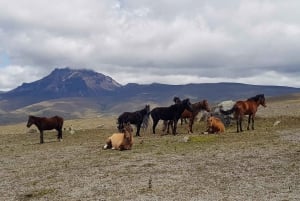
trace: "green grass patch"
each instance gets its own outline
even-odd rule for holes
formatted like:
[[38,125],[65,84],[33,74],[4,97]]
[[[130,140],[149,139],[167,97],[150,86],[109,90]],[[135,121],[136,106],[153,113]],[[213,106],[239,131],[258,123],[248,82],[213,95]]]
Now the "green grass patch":
[[218,136],[214,135],[202,135],[200,136],[190,136],[189,140],[190,142],[201,143],[207,143],[216,142],[216,141],[218,138]]

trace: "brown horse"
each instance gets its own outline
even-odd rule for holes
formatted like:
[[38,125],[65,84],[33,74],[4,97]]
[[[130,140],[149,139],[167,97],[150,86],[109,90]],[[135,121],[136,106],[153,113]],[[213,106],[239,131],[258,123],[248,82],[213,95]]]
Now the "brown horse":
[[220,109],[220,112],[225,115],[228,115],[234,113],[234,118],[236,118],[237,124],[237,132],[241,132],[243,131],[242,126],[243,115],[249,115],[248,118],[248,123],[247,130],[249,130],[250,122],[251,120],[252,124],[252,130],[254,130],[254,118],[257,111],[259,105],[261,105],[264,107],[266,107],[265,99],[264,94],[260,94],[245,100],[247,101],[237,101],[231,109],[227,111],[222,111],[224,110]]
[[62,129],[64,121],[64,120],[62,117],[56,116],[50,118],[42,117],[38,117],[30,115],[28,119],[27,125],[28,129],[32,124],[36,125],[38,129],[40,132],[40,142],[41,144],[44,143],[43,132],[45,130],[50,130],[54,129],[57,130],[58,134],[57,137],[60,142],[62,139]]
[[133,130],[129,122],[127,123],[123,123],[122,128],[122,133],[115,133],[106,140],[106,144],[104,145],[103,149],[113,149],[122,151],[123,150],[130,150],[133,144],[133,136],[132,134]]
[[210,110],[209,105],[207,100],[205,100],[195,103],[192,104],[192,111],[184,110],[184,111],[181,115],[181,119],[189,118],[189,132],[193,133],[193,131],[192,129],[195,118],[201,110],[206,110],[204,111],[210,112]]
[[220,133],[224,133],[225,131],[225,127],[223,123],[220,119],[216,117],[210,116],[207,120],[207,130],[206,132],[210,133],[208,134]]

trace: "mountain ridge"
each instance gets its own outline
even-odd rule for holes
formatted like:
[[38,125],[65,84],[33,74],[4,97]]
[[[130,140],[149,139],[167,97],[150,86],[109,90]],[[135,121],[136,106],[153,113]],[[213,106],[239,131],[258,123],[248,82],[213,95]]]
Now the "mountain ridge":
[[56,114],[60,114],[67,118],[82,118],[90,115],[88,113],[95,115],[98,113],[105,114],[118,114],[125,111],[134,111],[144,107],[145,104],[150,104],[152,108],[155,106],[166,106],[173,104],[172,100],[175,95],[181,98],[190,98],[191,102],[197,102],[206,98],[211,105],[226,100],[239,100],[248,98],[263,93],[267,97],[281,96],[296,93],[300,93],[300,88],[277,86],[251,85],[248,84],[223,82],[217,83],[194,83],[182,85],[172,85],[156,83],[146,84],[129,83],[125,85],[120,84],[112,78],[103,74],[84,69],[74,70],[68,67],[60,69],[56,68],[50,74],[39,80],[29,83],[24,83],[20,86],[10,91],[0,94],[0,122],[5,123],[24,120],[28,114],[33,114],[43,116],[48,116]]

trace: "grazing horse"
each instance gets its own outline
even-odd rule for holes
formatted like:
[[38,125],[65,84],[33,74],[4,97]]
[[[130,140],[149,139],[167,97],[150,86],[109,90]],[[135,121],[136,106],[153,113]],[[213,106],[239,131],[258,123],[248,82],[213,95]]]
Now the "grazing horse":
[[136,136],[140,136],[140,129],[142,126],[146,128],[147,128],[150,111],[150,107],[151,106],[147,105],[143,109],[138,111],[132,112],[125,112],[121,114],[118,118],[117,122],[119,131],[121,131],[123,128],[123,124],[129,122],[132,124],[136,125],[137,129],[136,134]]
[[124,123],[123,126],[122,133],[115,133],[106,140],[106,144],[104,145],[103,149],[114,149],[122,151],[123,150],[130,150],[133,144],[133,139],[132,132],[133,130],[129,122],[128,123]]
[[193,133],[192,127],[193,127],[194,120],[195,118],[201,110],[206,110],[204,111],[210,112],[210,110],[209,105],[207,100],[205,100],[192,104],[192,111],[184,110],[184,111],[181,115],[181,119],[185,118],[189,118],[189,132]]
[[30,115],[28,119],[27,125],[28,129],[32,124],[36,125],[36,126],[40,132],[40,142],[41,144],[44,143],[43,132],[45,130],[50,130],[54,129],[57,130],[58,134],[57,137],[60,142],[62,139],[62,129],[64,121],[64,119],[63,118],[59,116],[55,116],[50,118],[42,117],[38,117]]
[[190,111],[192,111],[192,106],[188,98],[184,100],[180,103],[174,104],[168,107],[158,107],[154,108],[151,112],[151,116],[153,121],[153,134],[155,134],[155,129],[159,121],[159,120],[172,121],[172,132],[174,136],[176,133],[177,123],[183,111],[186,109]]
[[243,131],[242,126],[243,115],[249,115],[248,118],[248,123],[247,130],[249,130],[250,122],[251,120],[252,122],[252,130],[254,130],[254,118],[257,111],[259,105],[261,105],[264,107],[266,107],[264,94],[260,94],[245,100],[247,101],[237,101],[231,109],[226,111],[220,109],[220,112],[225,115],[228,115],[234,113],[234,118],[236,119],[237,125],[237,132],[241,132]]
[[219,118],[212,116],[210,116],[207,120],[207,132],[212,134],[217,133],[217,134],[220,133],[224,133],[225,131],[225,127],[223,123]]

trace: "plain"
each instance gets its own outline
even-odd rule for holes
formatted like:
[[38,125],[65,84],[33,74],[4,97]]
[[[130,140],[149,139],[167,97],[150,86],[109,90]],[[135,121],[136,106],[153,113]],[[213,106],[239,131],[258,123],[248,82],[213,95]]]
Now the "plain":
[[[267,101],[267,108],[259,107],[255,123],[255,129],[237,134],[235,124],[227,128],[225,134],[215,134],[207,135],[201,134],[206,128],[205,122],[195,122],[193,134],[187,134],[187,125],[178,125],[178,132],[176,136],[170,135],[163,135],[159,124],[157,134],[153,135],[150,128],[141,132],[141,137],[136,137],[131,151],[102,150],[106,137],[117,131],[116,116],[104,116],[92,118],[68,120],[64,123],[63,142],[56,141],[56,133],[51,131],[45,133],[45,144],[39,144],[39,135],[26,127],[26,123],[4,126],[0,126],[0,200],[150,200],[300,200],[300,100],[298,96],[280,98]],[[244,128],[247,126],[244,119]]]

